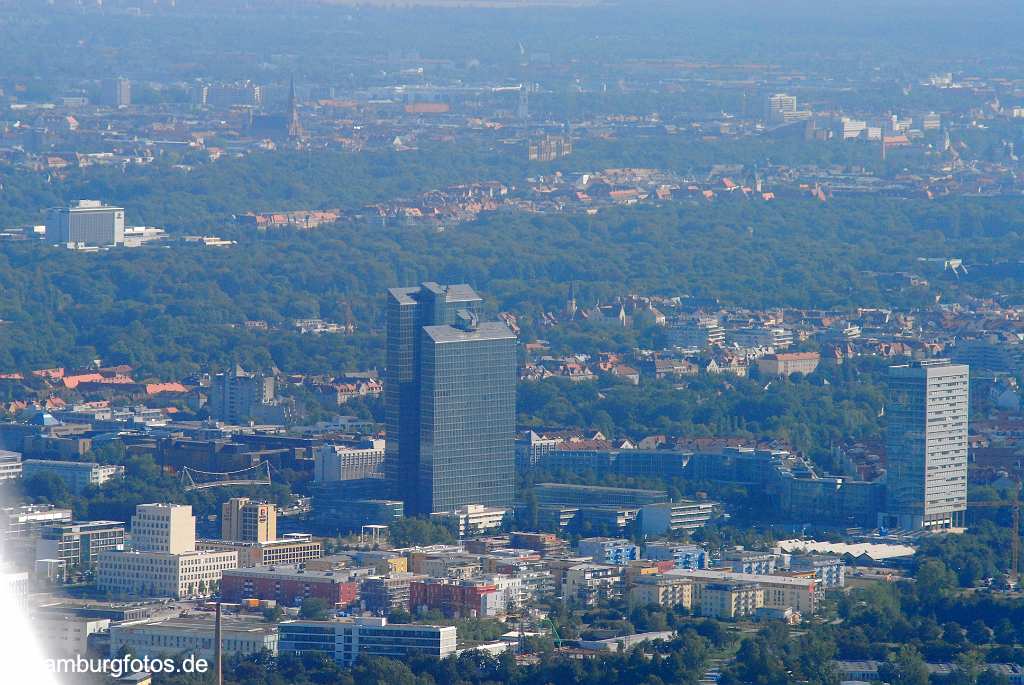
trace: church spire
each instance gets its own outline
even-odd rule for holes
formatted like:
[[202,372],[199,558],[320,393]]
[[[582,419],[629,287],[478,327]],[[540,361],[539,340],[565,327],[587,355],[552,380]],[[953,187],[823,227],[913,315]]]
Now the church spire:
[[289,139],[296,140],[301,139],[304,135],[297,106],[297,101],[295,93],[294,76],[290,77],[289,92],[289,118],[288,135]]

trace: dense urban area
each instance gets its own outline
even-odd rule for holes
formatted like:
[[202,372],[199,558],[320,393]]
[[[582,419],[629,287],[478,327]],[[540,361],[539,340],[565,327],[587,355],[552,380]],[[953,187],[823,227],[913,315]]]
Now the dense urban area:
[[1024,78],[1020,5],[1005,0],[877,2],[693,0],[0,0],[0,583],[3,633],[36,635],[42,654],[3,652],[2,661],[44,659],[60,684],[229,685],[1024,685],[1024,593],[1019,582],[1024,438]]

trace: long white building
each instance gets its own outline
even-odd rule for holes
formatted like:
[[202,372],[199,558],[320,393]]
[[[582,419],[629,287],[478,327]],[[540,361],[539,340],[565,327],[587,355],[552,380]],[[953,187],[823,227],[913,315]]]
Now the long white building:
[[282,654],[287,653],[321,652],[330,655],[340,664],[348,667],[362,654],[402,659],[412,654],[422,654],[442,658],[455,653],[457,640],[456,626],[437,626],[410,624],[389,624],[385,618],[361,617],[353,619],[334,621],[288,621],[279,625],[279,649]]
[[[110,654],[115,657],[123,650],[137,658],[149,657],[156,658],[188,653],[203,658],[212,663],[214,656],[214,622],[208,618],[172,618],[163,620],[126,623],[110,627]],[[222,624],[222,651],[225,656],[258,654],[264,650],[276,655],[278,650],[278,636],[276,626],[258,621],[237,619],[225,617]]]

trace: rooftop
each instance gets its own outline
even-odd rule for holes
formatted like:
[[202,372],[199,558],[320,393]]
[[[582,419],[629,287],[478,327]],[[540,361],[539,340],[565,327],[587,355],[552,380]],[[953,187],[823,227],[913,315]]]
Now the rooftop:
[[484,322],[478,324],[474,330],[463,330],[449,325],[427,326],[422,329],[426,335],[437,343],[496,340],[515,340],[516,336],[507,325],[501,322]]

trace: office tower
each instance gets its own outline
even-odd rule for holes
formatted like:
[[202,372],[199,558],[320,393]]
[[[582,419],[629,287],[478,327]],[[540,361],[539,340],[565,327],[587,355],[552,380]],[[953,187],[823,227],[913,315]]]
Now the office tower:
[[230,499],[222,505],[221,522],[221,538],[225,540],[247,542],[266,542],[276,540],[276,506],[271,503],[254,502],[245,497],[239,497]]
[[195,551],[195,520],[190,505],[164,504],[141,504],[136,507],[136,513],[132,516],[132,548],[137,551],[149,551],[176,554]]
[[423,511],[442,512],[473,503],[505,508],[512,505],[514,496],[514,453],[516,361],[515,353],[516,337],[503,322],[478,322],[473,314],[462,313],[453,325],[425,326],[421,362],[421,393],[419,494],[425,501],[420,503]]
[[938,359],[890,367],[887,408],[887,504],[889,523],[908,529],[963,527],[967,501],[967,448],[969,405],[969,367]]
[[387,419],[386,463],[388,475],[409,513],[427,513],[450,510],[468,504],[510,506],[514,492],[515,335],[501,322],[479,323],[480,297],[467,285],[443,286],[430,282],[419,287],[390,289],[388,302],[387,369],[385,396]]
[[131,106],[131,82],[123,77],[104,80],[102,87],[102,95],[101,100],[103,104],[117,108]]
[[46,239],[49,243],[66,245],[71,244],[86,246],[103,246],[120,245],[124,243],[124,209],[120,207],[107,206],[98,201],[90,200],[81,200],[72,207],[51,208],[48,212],[46,222]]

